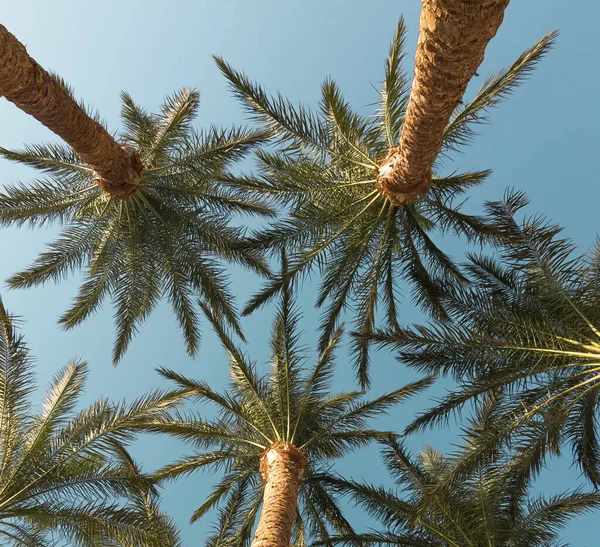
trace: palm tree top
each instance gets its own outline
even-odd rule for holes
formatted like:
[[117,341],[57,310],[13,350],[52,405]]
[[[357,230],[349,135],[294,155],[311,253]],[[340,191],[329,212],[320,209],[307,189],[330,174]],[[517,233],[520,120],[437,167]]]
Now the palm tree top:
[[350,496],[371,515],[384,524],[385,530],[332,539],[334,543],[365,547],[381,545],[392,545],[410,547],[545,547],[559,546],[559,533],[574,516],[596,509],[600,505],[600,495],[578,490],[552,496],[548,498],[531,496],[532,481],[521,483],[519,472],[515,472],[510,454],[503,454],[482,463],[467,475],[456,473],[456,466],[462,456],[460,452],[448,458],[432,448],[425,448],[415,460],[397,439],[389,439],[382,453],[384,463],[396,485],[395,489],[348,481],[337,480],[334,486]]
[[450,290],[445,300],[452,320],[444,325],[426,325],[376,332],[372,339],[399,351],[400,360],[429,374],[449,374],[459,381],[457,389],[416,420],[409,430],[444,421],[453,413],[468,403],[493,394],[500,399],[503,411],[493,427],[499,437],[488,439],[491,444],[509,435],[513,442],[521,442],[523,451],[530,454],[533,468],[538,470],[547,452],[558,453],[565,440],[571,444],[576,460],[586,474],[596,485],[600,484],[600,447],[597,436],[598,396],[600,392],[600,284],[600,247],[597,242],[591,253],[577,256],[573,241],[560,236],[561,227],[540,217],[530,217],[518,222],[515,217],[528,202],[521,192],[509,192],[503,202],[492,202],[487,207],[491,220],[504,235],[504,242],[492,257],[485,254],[471,255],[465,270],[470,284]]
[[69,541],[70,545],[108,547],[130,545],[153,547],[179,547],[178,534],[170,520],[157,506],[157,491],[151,479],[141,471],[124,448],[138,422],[166,409],[178,399],[156,392],[127,405],[114,405],[105,400],[78,411],[74,410],[84,389],[88,366],[82,362],[71,362],[56,375],[45,395],[41,409],[36,412],[29,399],[34,387],[32,358],[22,336],[15,330],[15,318],[9,314],[0,300],[0,541],[2,545],[39,547],[52,545],[54,541]]
[[[447,315],[441,304],[445,283],[466,281],[452,260],[437,244],[433,232],[457,234],[473,241],[485,241],[493,234],[492,227],[480,217],[461,212],[460,201],[470,188],[483,182],[491,174],[488,170],[442,174],[437,164],[429,193],[400,207],[379,192],[376,186],[376,174],[382,160],[399,140],[409,95],[409,81],[402,67],[405,37],[404,21],[400,19],[387,61],[376,112],[371,115],[362,115],[351,109],[334,80],[328,78],[322,85],[322,99],[316,111],[294,105],[280,94],[271,97],[258,85],[217,57],[216,62],[250,115],[275,135],[279,148],[273,152],[259,150],[259,171],[256,176],[239,178],[239,187],[259,194],[286,208],[290,214],[255,236],[255,245],[276,255],[285,247],[290,253],[289,278],[304,277],[318,270],[322,275],[317,306],[328,302],[321,326],[321,350],[325,348],[336,327],[344,309],[350,309],[354,319],[354,330],[363,334],[371,332],[375,326],[378,306],[382,306],[381,316],[389,326],[397,323],[398,282],[403,279],[412,284],[412,300],[441,319]],[[552,31],[521,56],[508,68],[486,79],[472,101],[459,107],[445,130],[443,153],[457,151],[474,137],[476,125],[487,121],[487,111],[509,96],[531,71],[553,44],[556,34]],[[250,313],[265,303],[280,290],[285,280],[276,275],[246,306],[244,313]],[[357,342],[356,351],[359,381],[363,387],[369,384],[367,347]]]
[[120,360],[137,329],[162,298],[168,299],[183,335],[188,353],[195,355],[200,341],[198,300],[209,306],[217,318],[240,332],[233,297],[227,286],[227,274],[220,261],[240,264],[262,274],[268,271],[259,253],[247,248],[243,229],[229,226],[230,217],[238,214],[269,215],[272,211],[255,197],[228,184],[229,168],[250,150],[268,138],[266,131],[258,130],[209,128],[201,131],[194,130],[192,124],[199,107],[199,93],[184,89],[166,98],[159,114],[150,114],[136,104],[128,94],[121,93],[123,126],[121,142],[137,151],[143,164],[142,184],[128,200],[112,196],[98,186],[94,173],[69,147],[59,144],[25,146],[21,151],[0,150],[3,158],[27,164],[47,175],[29,184],[9,184],[0,195],[0,225],[26,225],[38,227],[50,222],[62,226],[62,232],[35,261],[32,266],[12,276],[8,282],[10,287],[29,287],[60,280],[69,274],[84,270],[84,280],[72,305],[59,319],[62,327],[71,328],[95,313],[106,298],[113,298],[117,336],[113,353],[114,363]]
[[224,505],[216,538],[233,537],[241,542],[248,541],[261,504],[260,472],[265,470],[266,460],[273,449],[299,461],[302,475],[299,498],[299,507],[295,531],[298,545],[307,537],[325,538],[330,527],[339,532],[352,529],[337,506],[331,494],[321,483],[333,460],[390,433],[368,428],[368,421],[430,385],[433,379],[426,378],[369,401],[363,400],[363,392],[333,393],[331,388],[335,351],[343,331],[340,327],[313,367],[307,368],[305,351],[301,348],[297,327],[299,316],[294,307],[290,286],[282,291],[281,301],[274,320],[270,339],[271,357],[269,374],[260,377],[255,366],[233,343],[216,321],[214,327],[230,358],[231,382],[228,391],[218,393],[203,382],[186,378],[171,370],[161,369],[160,373],[200,401],[213,403],[218,409],[218,417],[208,421],[198,412],[178,412],[168,418],[162,417],[146,425],[150,430],[176,436],[196,447],[196,452],[162,469],[156,476],[160,479],[173,479],[205,467],[222,471],[225,476],[204,503],[193,513],[193,522],[219,503]]

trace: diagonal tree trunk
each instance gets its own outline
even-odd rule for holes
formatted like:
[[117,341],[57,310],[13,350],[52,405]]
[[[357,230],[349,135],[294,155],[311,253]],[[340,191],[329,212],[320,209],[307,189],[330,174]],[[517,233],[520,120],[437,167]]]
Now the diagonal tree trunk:
[[91,166],[95,173],[97,182],[102,189],[110,194],[127,200],[141,184],[142,165],[137,152],[127,146],[120,146],[100,124],[89,117],[77,103],[57,82],[53,77],[28,55],[26,48],[0,23],[0,95],[15,104],[18,108],[31,115],[70,145],[85,163]]
[[420,22],[420,30],[415,61],[415,74],[399,144],[391,149],[380,165],[377,175],[377,188],[396,205],[407,203],[428,192],[431,180],[431,167],[441,149],[443,132],[477,68],[481,64],[487,44],[495,35],[501,23],[509,0],[423,0]]
[[305,467],[305,458],[302,452],[292,445],[287,443],[279,443],[271,447],[263,456],[261,462],[261,472],[264,482],[263,504],[257,529],[251,547],[289,547],[297,509],[297,502],[299,486]]

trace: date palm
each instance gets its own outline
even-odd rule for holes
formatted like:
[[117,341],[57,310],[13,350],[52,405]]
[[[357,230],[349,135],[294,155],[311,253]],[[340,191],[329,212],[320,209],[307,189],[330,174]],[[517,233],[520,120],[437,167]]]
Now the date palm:
[[[290,249],[289,279],[306,275],[317,268],[323,275],[317,305],[329,302],[323,315],[321,349],[325,347],[344,308],[351,307],[354,313],[356,331],[367,334],[374,328],[378,303],[385,305],[384,317],[391,326],[397,322],[396,285],[402,278],[412,282],[414,300],[438,316],[445,316],[441,301],[445,282],[464,282],[464,276],[431,236],[433,231],[462,235],[473,241],[483,241],[494,232],[482,218],[461,212],[458,201],[473,186],[484,182],[490,171],[439,173],[433,177],[430,191],[419,199],[400,205],[383,196],[376,186],[376,173],[382,158],[393,148],[403,129],[408,98],[408,82],[402,68],[405,28],[401,18],[389,55],[376,113],[364,116],[354,112],[333,80],[326,80],[322,86],[322,98],[319,111],[294,106],[281,95],[272,98],[261,88],[221,59],[216,60],[236,94],[251,114],[278,137],[281,147],[272,153],[260,150],[261,171],[258,177],[242,177],[237,184],[270,198],[277,204],[290,207],[290,215],[256,236],[256,245],[277,254],[284,247]],[[474,126],[487,120],[486,111],[496,105],[520,84],[552,45],[556,33],[550,33],[524,54],[510,67],[487,79],[471,102],[458,109],[444,131],[443,151],[452,152],[473,138]],[[278,292],[285,281],[279,276],[273,278],[260,293],[252,298],[243,312],[250,313]],[[358,343],[358,376],[363,387],[369,383],[367,347]]]
[[71,545],[107,547],[128,546],[177,547],[177,533],[168,519],[158,508],[155,488],[151,480],[142,473],[125,450],[124,445],[138,421],[165,410],[177,399],[156,392],[129,405],[112,405],[107,401],[100,401],[78,412],[74,410],[83,389],[87,373],[86,363],[71,362],[56,375],[44,398],[41,410],[35,413],[29,399],[34,388],[31,356],[22,336],[15,331],[14,319],[0,303],[0,541],[1,545],[40,547],[66,541]]
[[364,510],[382,523],[385,530],[334,539],[335,543],[363,547],[390,545],[411,547],[559,547],[559,531],[576,515],[600,508],[600,494],[577,491],[555,495],[549,498],[530,496],[531,482],[523,484],[514,476],[511,458],[504,456],[490,460],[475,469],[467,476],[454,476],[456,460],[461,456],[445,457],[431,447],[422,451],[416,461],[397,440],[390,440],[383,452],[383,460],[396,485],[396,490],[357,482],[337,481],[337,487],[352,497]]
[[138,327],[163,297],[168,298],[184,337],[187,350],[192,356],[199,346],[199,301],[211,308],[218,319],[232,326],[239,333],[239,325],[222,260],[243,265],[263,274],[267,271],[258,253],[249,249],[244,242],[244,229],[229,226],[230,216],[240,214],[271,214],[257,199],[249,201],[243,191],[233,189],[221,180],[229,177],[226,169],[250,149],[266,139],[265,131],[236,129],[224,130],[213,127],[199,133],[191,127],[199,105],[199,93],[185,89],[167,97],[159,115],[151,115],[136,105],[126,92],[121,95],[124,127],[121,140],[138,151],[144,168],[140,186],[128,199],[112,196],[96,184],[94,171],[71,149],[59,144],[28,146],[19,151],[0,150],[4,158],[29,165],[45,173],[45,177],[32,183],[7,185],[0,195],[0,225],[27,225],[37,227],[51,222],[62,226],[62,232],[30,267],[12,276],[8,281],[10,287],[29,287],[60,280],[68,274],[83,269],[85,278],[73,303],[58,321],[63,327],[70,328],[85,320],[99,308],[106,297],[113,297],[117,335],[113,355],[115,363],[121,358]]
[[165,467],[156,474],[159,479],[174,479],[205,468],[224,473],[224,477],[206,500],[192,515],[193,522],[220,503],[222,508],[216,535],[209,540],[209,545],[248,545],[257,519],[258,523],[252,547],[288,547],[291,539],[294,545],[305,545],[307,537],[326,540],[330,530],[345,533],[353,532],[331,493],[323,484],[333,460],[387,434],[367,428],[368,420],[428,386],[432,380],[427,378],[369,401],[363,401],[361,392],[333,394],[329,389],[334,368],[334,353],[342,332],[340,327],[312,369],[304,369],[305,356],[300,346],[297,328],[298,315],[294,310],[290,288],[285,286],[270,338],[272,371],[263,378],[215,321],[214,327],[230,356],[231,388],[223,393],[216,393],[205,383],[183,377],[170,370],[161,370],[161,374],[201,401],[214,404],[218,410],[217,418],[208,420],[198,413],[178,413],[169,418],[160,417],[146,424],[147,429],[181,438],[196,447],[196,452]]
[[537,216],[518,223],[513,216],[528,202],[522,193],[511,192],[503,203],[490,203],[488,207],[492,221],[505,236],[505,243],[493,258],[483,255],[471,256],[466,269],[471,284],[449,290],[446,302],[453,321],[445,325],[421,326],[374,333],[375,340],[398,351],[402,361],[423,371],[450,375],[458,381],[458,387],[435,407],[417,419],[410,430],[441,422],[466,404],[492,395],[498,398],[503,410],[495,424],[486,433],[481,449],[504,438],[526,440],[533,468],[538,469],[547,451],[557,453],[565,442],[570,443],[577,461],[585,474],[596,485],[600,485],[600,448],[598,437],[600,378],[600,246],[596,246],[589,256],[575,256],[573,242],[559,236],[561,228]]

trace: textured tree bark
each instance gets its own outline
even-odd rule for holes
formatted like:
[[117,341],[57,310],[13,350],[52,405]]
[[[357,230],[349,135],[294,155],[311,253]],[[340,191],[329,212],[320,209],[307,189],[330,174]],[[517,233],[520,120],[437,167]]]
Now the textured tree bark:
[[441,149],[443,133],[470,80],[483,60],[486,46],[495,35],[502,21],[509,0],[422,0],[422,10],[420,20],[420,30],[415,59],[415,74],[400,141],[383,159],[377,174],[377,189],[397,206],[407,203],[428,192],[431,181],[431,167]]
[[29,56],[25,48],[4,26],[0,25],[0,94],[58,135],[72,147],[82,160],[93,168],[96,180],[100,187],[111,195],[127,200],[141,185],[142,164],[137,152],[127,146],[120,146],[100,124],[88,116],[81,108],[64,90],[48,72]]
[[272,446],[263,456],[261,462],[261,472],[264,482],[263,504],[257,529],[251,547],[289,547],[296,514],[298,492],[301,478],[305,468],[305,458],[301,451],[294,446],[286,443],[279,443]]

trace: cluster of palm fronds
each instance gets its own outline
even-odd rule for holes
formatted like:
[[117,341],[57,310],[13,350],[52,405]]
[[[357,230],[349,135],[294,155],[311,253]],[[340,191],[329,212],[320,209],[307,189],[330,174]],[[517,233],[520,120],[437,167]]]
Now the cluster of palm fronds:
[[374,441],[385,439],[390,434],[366,428],[367,421],[429,386],[433,379],[426,378],[369,401],[363,401],[363,392],[333,393],[330,386],[334,367],[335,351],[343,333],[340,327],[311,370],[304,370],[303,362],[307,359],[300,345],[297,324],[300,315],[295,309],[290,288],[286,284],[274,321],[270,340],[271,350],[271,371],[267,377],[260,377],[256,369],[215,322],[215,328],[230,357],[231,389],[220,394],[205,383],[183,377],[171,370],[160,370],[161,374],[199,401],[213,403],[219,409],[218,418],[208,422],[198,413],[173,413],[147,422],[146,429],[179,437],[193,445],[197,452],[158,471],[157,478],[173,479],[205,467],[226,470],[225,476],[202,505],[192,514],[193,522],[224,499],[224,507],[216,537],[222,540],[225,536],[236,545],[248,545],[262,501],[259,471],[260,456],[274,443],[290,443],[303,452],[308,462],[300,488],[295,530],[295,544],[305,545],[308,539],[327,541],[331,528],[341,534],[353,533],[352,527],[339,509],[334,495],[327,486],[331,461]]
[[396,483],[398,489],[387,489],[357,482],[334,480],[331,486],[349,495],[369,513],[384,524],[387,530],[332,538],[331,543],[365,547],[384,545],[397,545],[418,547],[487,546],[543,547],[556,544],[561,530],[573,516],[600,507],[600,495],[576,491],[546,498],[529,495],[530,483],[521,483],[511,459],[500,455],[481,464],[466,475],[456,475],[460,458],[446,458],[434,449],[423,451],[416,462],[398,441],[392,439],[387,442],[382,454],[386,468]]
[[572,241],[560,237],[561,228],[539,217],[530,217],[519,223],[513,215],[528,202],[522,193],[510,192],[503,203],[488,203],[489,217],[506,240],[493,256],[471,254],[464,270],[471,283],[447,291],[444,302],[451,318],[447,323],[375,332],[373,338],[380,343],[396,348],[402,361],[430,374],[450,375],[459,382],[454,391],[433,408],[417,418],[409,427],[411,431],[442,422],[469,403],[493,398],[498,406],[498,415],[480,440],[478,458],[501,443],[517,443],[530,468],[536,470],[540,468],[549,454],[559,454],[561,445],[568,442],[581,469],[596,487],[600,482],[600,445],[597,437],[600,385],[600,318],[598,304],[600,297],[600,248],[596,245],[589,255],[576,256]]
[[178,400],[172,394],[156,392],[131,403],[114,405],[105,399],[79,411],[74,411],[83,390],[88,366],[81,362],[70,362],[55,378],[45,395],[41,411],[34,413],[28,398],[34,389],[31,357],[23,339],[15,330],[15,321],[0,303],[0,537],[3,545],[48,546],[62,538],[79,545],[145,545],[159,547],[179,545],[178,535],[169,518],[160,511],[157,505],[157,490],[154,481],[142,472],[126,450],[125,445],[140,424],[163,412]]
[[[214,547],[248,546],[264,503],[260,464],[267,451],[283,443],[301,452],[305,461],[292,532],[292,545],[398,545],[418,547],[510,546],[551,546],[570,517],[600,506],[600,495],[578,490],[548,498],[530,496],[534,480],[547,459],[569,442],[577,462],[594,488],[600,487],[600,307],[600,245],[588,256],[575,256],[573,243],[559,236],[560,228],[539,217],[516,219],[528,201],[522,193],[510,191],[502,202],[487,203],[485,215],[471,215],[461,210],[463,195],[487,178],[490,171],[444,171],[436,164],[429,194],[398,207],[375,188],[377,166],[401,137],[410,86],[402,67],[405,28],[401,19],[390,50],[376,112],[366,117],[352,110],[333,80],[325,80],[318,110],[295,106],[281,95],[272,96],[218,57],[217,64],[260,128],[196,131],[191,127],[198,110],[199,94],[186,89],[167,98],[158,115],[148,113],[122,93],[123,142],[137,151],[143,166],[142,186],[128,199],[110,196],[96,184],[94,172],[70,148],[57,144],[28,146],[19,151],[0,149],[1,156],[45,172],[46,179],[6,186],[0,196],[0,226],[59,224],[63,231],[33,265],[8,279],[10,287],[31,287],[83,269],[84,278],[74,302],[58,322],[69,329],[97,311],[106,297],[114,299],[117,336],[113,361],[121,360],[136,330],[163,297],[169,301],[191,356],[200,343],[200,312],[209,321],[230,356],[231,386],[223,392],[166,368],[158,372],[176,385],[172,391],[153,393],[129,404],[101,401],[75,412],[86,375],[86,364],[72,362],[55,379],[37,415],[29,406],[33,370],[27,347],[15,331],[14,320],[0,303],[0,543],[44,547],[66,541],[83,546],[176,546],[181,543],[174,525],[156,504],[159,484],[205,468],[224,473],[221,480],[192,513],[192,522],[219,507],[218,523],[205,544]],[[552,45],[556,34],[550,32],[506,69],[487,79],[471,100],[459,107],[444,132],[444,155],[468,143],[490,109],[513,92]],[[249,314],[278,296],[279,302],[271,331],[271,371],[263,377],[231,337],[244,337],[223,261],[239,264],[267,278],[265,287],[250,299],[242,313]],[[371,400],[362,399],[371,379],[369,347],[373,343],[396,350],[401,361],[427,375],[421,380]],[[400,432],[369,429],[369,421],[448,375],[457,383],[454,391]],[[138,467],[126,448],[139,431],[167,434],[188,441],[194,452],[149,476]],[[381,442],[384,462],[397,484],[396,490],[343,479],[331,470],[331,461],[373,442]],[[318,307],[323,307],[317,362],[309,370],[300,340],[293,292],[304,277],[319,272]],[[465,408],[471,411],[458,453],[445,457],[429,448],[416,460],[404,449],[404,435],[445,422]],[[331,392],[335,353],[342,339],[344,315],[354,323],[351,341],[360,389],[345,393]],[[431,325],[400,327],[399,282],[410,284],[413,301],[431,316]],[[455,263],[441,248],[446,233],[495,249],[494,255],[471,253],[466,264]],[[357,532],[342,511],[343,496],[356,501],[384,527],[368,533]],[[230,225],[236,215],[257,215],[272,222],[254,233]],[[194,410],[174,408],[185,400],[213,404],[219,411],[210,421]],[[255,149],[255,174],[233,173],[233,164]],[[270,270],[276,258],[282,262],[278,274]]]
[[92,170],[80,161],[72,149],[58,144],[29,146],[20,151],[0,150],[2,157],[29,165],[48,174],[47,178],[30,183],[7,186],[0,198],[0,225],[22,225],[37,226],[56,221],[64,227],[57,240],[27,269],[12,276],[8,281],[10,287],[28,287],[59,279],[81,268],[85,268],[85,278],[72,305],[59,320],[66,329],[77,325],[96,311],[105,297],[112,296],[115,306],[115,319],[118,335],[114,350],[114,361],[121,359],[135,331],[164,295],[168,298],[183,334],[188,352],[195,355],[199,342],[198,305],[208,307],[220,318],[241,333],[225,270],[215,258],[221,258],[264,274],[268,270],[258,253],[248,248],[243,237],[243,230],[231,228],[228,223],[233,214],[271,215],[271,210],[255,198],[249,200],[246,192],[237,190],[225,182],[229,166],[267,138],[266,131],[237,129],[225,130],[213,127],[201,132],[195,132],[190,124],[198,113],[199,93],[185,89],[164,100],[160,115],[150,115],[134,103],[129,95],[122,93],[123,142],[133,145],[139,152],[144,168],[142,186],[129,201],[109,196],[96,184]]
[[[495,236],[494,226],[481,217],[462,212],[460,198],[474,186],[483,183],[490,171],[440,173],[437,167],[428,195],[403,207],[394,207],[375,187],[375,175],[382,159],[400,137],[409,94],[409,82],[402,68],[405,27],[401,18],[391,47],[375,113],[365,116],[352,110],[334,81],[326,80],[322,86],[322,98],[317,112],[293,105],[282,96],[269,97],[262,88],[218,58],[217,62],[232,88],[251,114],[273,132],[282,146],[272,153],[258,152],[260,177],[242,177],[239,188],[248,189],[288,208],[289,214],[255,237],[255,245],[273,254],[284,248],[290,250],[289,278],[304,276],[318,268],[321,277],[317,306],[325,308],[321,330],[321,349],[327,344],[343,311],[351,307],[355,331],[365,334],[374,329],[378,302],[384,305],[385,322],[393,326],[398,324],[398,286],[401,279],[411,283],[413,301],[440,319],[448,317],[442,301],[446,284],[463,284],[467,280],[457,266],[435,241],[434,235],[453,233],[475,242],[486,242]],[[473,126],[486,120],[486,111],[508,96],[533,68],[553,43],[554,33],[550,33],[524,54],[511,66],[486,80],[472,100],[458,110],[446,129],[443,152],[450,152],[469,142],[474,133]],[[280,290],[285,280],[276,275],[246,306],[244,313],[251,313]],[[364,388],[369,384],[367,347],[357,339],[356,348],[359,381]]]

